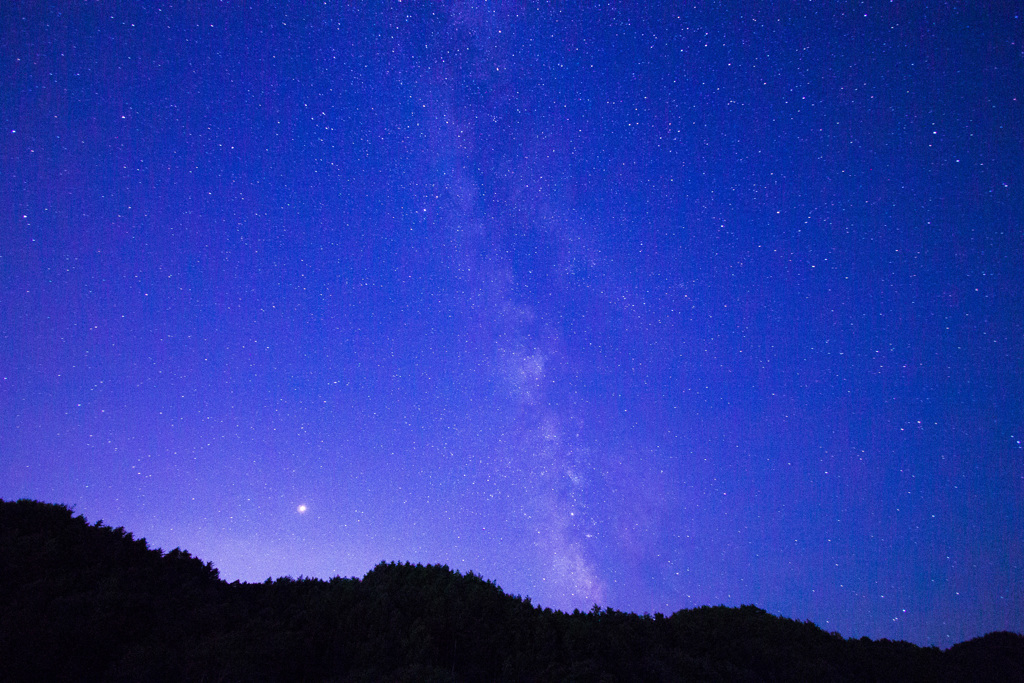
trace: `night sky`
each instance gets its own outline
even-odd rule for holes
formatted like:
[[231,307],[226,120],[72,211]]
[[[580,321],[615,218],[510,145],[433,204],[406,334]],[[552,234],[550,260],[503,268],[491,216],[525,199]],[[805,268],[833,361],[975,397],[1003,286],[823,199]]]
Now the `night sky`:
[[843,634],[946,646],[994,630],[1024,630],[1024,21],[1008,3],[799,3],[770,14],[762,3],[548,6],[469,0],[463,2],[287,3],[2,2],[0,20],[0,497],[66,503],[89,520],[126,528],[167,550],[179,546],[216,565],[226,580],[260,581],[276,576],[361,576],[381,560],[439,563],[481,575],[546,607],[667,612],[708,604],[751,604]]

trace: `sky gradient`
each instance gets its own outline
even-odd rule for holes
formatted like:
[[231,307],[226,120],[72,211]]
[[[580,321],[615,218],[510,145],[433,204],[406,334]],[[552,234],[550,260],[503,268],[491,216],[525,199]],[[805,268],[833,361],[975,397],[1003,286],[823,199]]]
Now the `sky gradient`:
[[269,576],[360,576],[381,560],[439,563],[479,574],[546,607],[665,612],[707,604],[751,604],[843,634],[947,646],[995,630],[1024,630],[1024,23],[1009,3],[791,5],[769,14],[759,4],[533,5],[469,0],[431,3],[0,3],[0,498],[67,503],[91,520],[122,526],[167,550],[179,546],[216,565],[226,580],[262,581]]

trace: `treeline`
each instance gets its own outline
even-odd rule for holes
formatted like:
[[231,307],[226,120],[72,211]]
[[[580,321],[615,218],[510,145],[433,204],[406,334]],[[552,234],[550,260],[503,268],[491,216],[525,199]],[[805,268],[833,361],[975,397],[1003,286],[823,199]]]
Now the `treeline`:
[[568,614],[538,607],[471,573],[463,575],[446,567],[381,563],[361,579],[280,579],[262,584],[224,583],[214,567],[178,549],[165,554],[121,528],[88,524],[65,506],[23,500],[0,503],[0,681],[785,681],[1024,681],[1024,636],[998,632],[942,651],[901,642],[842,639],[811,624],[773,616],[755,607],[707,607],[651,617],[602,609]]

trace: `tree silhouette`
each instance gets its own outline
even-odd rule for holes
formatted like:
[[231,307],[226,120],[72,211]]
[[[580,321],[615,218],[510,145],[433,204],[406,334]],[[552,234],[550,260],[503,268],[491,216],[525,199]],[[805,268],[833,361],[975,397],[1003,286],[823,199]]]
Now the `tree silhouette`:
[[916,681],[1024,681],[1024,636],[998,632],[941,651],[901,642],[842,639],[811,624],[773,616],[756,607],[705,607],[652,617],[599,608],[569,614],[540,608],[471,573],[463,574],[441,565],[379,564],[362,578],[322,580],[285,577],[259,584],[224,583],[214,567],[178,548],[165,554],[121,528],[88,524],[65,506],[22,500],[0,503],[0,681],[179,681],[183,680],[308,681],[652,681],[731,680]]

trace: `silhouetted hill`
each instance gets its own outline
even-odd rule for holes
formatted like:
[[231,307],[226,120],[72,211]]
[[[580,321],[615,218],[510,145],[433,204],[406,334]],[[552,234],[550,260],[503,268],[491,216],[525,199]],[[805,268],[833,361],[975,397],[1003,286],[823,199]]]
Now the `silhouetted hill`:
[[606,610],[567,614],[537,607],[472,574],[464,575],[442,566],[379,564],[361,580],[336,578],[329,581],[284,578],[262,584],[224,583],[213,567],[179,550],[164,554],[122,530],[85,522],[63,506],[25,500],[0,503],[0,681],[380,681],[754,681],[809,680],[832,681],[1024,681],[1024,636],[996,632],[943,651],[900,642],[843,639],[812,624],[775,617],[755,607],[707,607],[651,617]]

